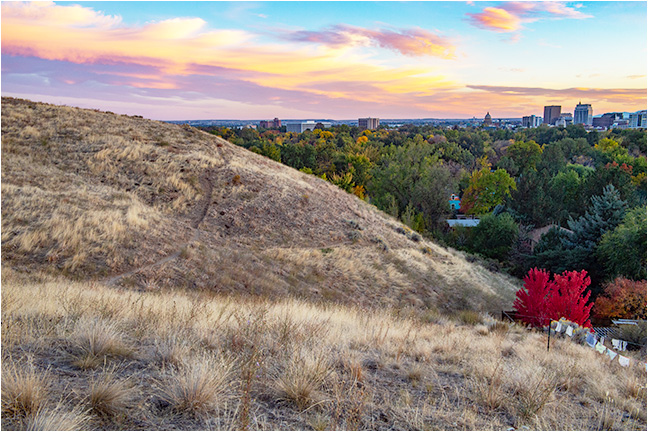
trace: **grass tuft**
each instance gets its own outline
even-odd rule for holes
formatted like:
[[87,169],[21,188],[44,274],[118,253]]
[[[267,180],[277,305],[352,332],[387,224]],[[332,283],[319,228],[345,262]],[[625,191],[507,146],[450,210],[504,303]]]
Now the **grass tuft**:
[[167,403],[174,410],[180,413],[196,416],[206,415],[213,412],[232,396],[231,372],[232,368],[232,363],[224,359],[203,355],[179,370],[175,370],[164,384],[160,383],[160,398]]
[[113,373],[108,373],[100,379],[93,381],[90,385],[89,403],[93,412],[101,416],[111,417],[125,413],[132,401],[132,386],[129,381],[116,379]]
[[40,373],[36,372],[33,366],[18,367],[15,363],[4,361],[2,369],[2,377],[1,388],[2,394],[1,399],[2,413],[3,417],[24,417],[37,413],[47,400],[47,390],[50,384],[50,377],[46,372]]
[[318,355],[311,352],[305,353],[302,352],[291,359],[288,365],[281,375],[275,381],[275,386],[279,399],[293,403],[300,409],[304,409],[316,402],[317,397],[317,393],[321,385],[332,370],[331,366],[324,355]]
[[31,431],[59,431],[82,430],[88,430],[89,418],[87,414],[77,409],[73,411],[64,411],[60,405],[52,409],[41,409],[32,416],[27,419],[24,430]]

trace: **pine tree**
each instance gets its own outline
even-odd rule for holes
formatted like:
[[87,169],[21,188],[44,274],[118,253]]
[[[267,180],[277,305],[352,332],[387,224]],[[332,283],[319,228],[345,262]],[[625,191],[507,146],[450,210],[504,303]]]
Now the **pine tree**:
[[564,268],[574,270],[586,270],[597,285],[604,279],[604,266],[597,261],[595,250],[603,235],[620,224],[625,216],[627,204],[620,197],[619,193],[613,185],[606,186],[602,195],[592,197],[590,206],[585,215],[576,220],[570,218],[568,225],[572,233],[561,236],[562,245],[565,249],[564,262]]

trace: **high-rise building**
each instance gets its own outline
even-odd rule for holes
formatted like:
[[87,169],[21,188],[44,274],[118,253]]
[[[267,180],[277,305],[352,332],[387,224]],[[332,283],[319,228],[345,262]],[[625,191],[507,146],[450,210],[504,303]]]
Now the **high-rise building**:
[[543,124],[549,124],[553,125],[556,121],[560,119],[561,110],[561,106],[545,106],[544,111]]
[[281,120],[277,118],[273,118],[275,119],[271,121],[266,121],[264,120],[260,122],[260,126],[261,128],[272,129],[277,129],[281,128]]
[[579,104],[575,108],[573,120],[574,120],[574,124],[593,125],[593,110],[591,104],[582,104],[579,100]]
[[358,121],[358,125],[359,129],[363,131],[366,130],[374,130],[378,128],[379,124],[379,118],[359,118]]
[[522,119],[522,126],[528,128],[535,128],[539,126],[543,123],[543,118],[538,116],[532,115],[530,116],[524,116]]
[[641,128],[646,129],[647,125],[647,110],[643,110],[630,114],[629,128]]

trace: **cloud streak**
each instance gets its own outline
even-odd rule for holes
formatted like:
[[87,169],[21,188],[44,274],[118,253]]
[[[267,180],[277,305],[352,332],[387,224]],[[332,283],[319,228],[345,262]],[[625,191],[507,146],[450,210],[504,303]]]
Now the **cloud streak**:
[[386,29],[375,30],[340,24],[321,31],[298,31],[287,34],[285,38],[292,41],[317,43],[333,47],[338,47],[360,45],[370,45],[377,46],[395,51],[407,56],[432,56],[450,59],[455,57],[454,53],[455,49],[450,40],[434,33],[420,28],[402,29],[397,31]]
[[500,32],[507,33],[516,32],[524,28],[524,24],[546,19],[584,19],[593,17],[578,10],[577,7],[571,7],[561,2],[548,2],[508,2],[499,4],[497,7],[486,7],[479,13],[474,14],[470,13],[467,14],[469,22],[476,27],[496,32]]

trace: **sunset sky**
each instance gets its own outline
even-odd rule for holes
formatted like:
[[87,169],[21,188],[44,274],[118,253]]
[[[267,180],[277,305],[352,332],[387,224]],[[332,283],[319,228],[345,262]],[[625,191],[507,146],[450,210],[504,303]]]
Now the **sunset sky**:
[[646,2],[53,2],[35,3],[2,2],[2,95],[145,116],[158,120],[309,118],[351,119],[369,116],[384,118],[482,118],[488,110],[494,118],[543,114],[543,105],[560,105],[569,113],[579,101],[592,104],[595,115],[611,111],[634,111],[646,109],[647,20]]

